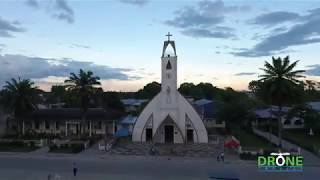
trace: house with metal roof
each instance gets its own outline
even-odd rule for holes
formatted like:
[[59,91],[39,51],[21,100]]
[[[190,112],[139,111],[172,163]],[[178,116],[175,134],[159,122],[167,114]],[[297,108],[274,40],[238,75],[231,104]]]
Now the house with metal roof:
[[86,136],[99,135],[113,134],[116,130],[116,122],[121,116],[121,112],[114,110],[106,110],[102,108],[89,108],[84,114],[81,108],[57,108],[55,109],[39,109],[34,111],[29,114],[27,118],[23,122],[22,129],[22,133],[40,133],[56,135],[67,136],[73,136],[88,135]]
[[141,106],[145,103],[149,101],[146,99],[136,99],[130,98],[128,99],[122,99],[121,101],[123,104],[125,108],[125,111],[128,112],[134,112],[138,111]]
[[[277,106],[271,106],[271,107],[260,109],[255,110],[254,113],[256,117],[256,120],[253,122],[252,123],[253,126],[257,126],[266,125],[270,123],[276,123],[278,122],[278,118],[279,110]],[[282,127],[285,129],[299,129],[304,128],[304,120],[300,118],[296,117],[294,117],[290,119],[288,119],[286,115],[291,108],[289,107],[282,107],[282,109],[280,113],[282,122]]]
[[216,109],[218,104],[216,100],[200,99],[201,100],[197,100],[192,103],[194,107],[198,113],[200,117],[203,121],[206,127],[209,128],[225,128],[225,123],[226,122],[217,120],[216,115]]

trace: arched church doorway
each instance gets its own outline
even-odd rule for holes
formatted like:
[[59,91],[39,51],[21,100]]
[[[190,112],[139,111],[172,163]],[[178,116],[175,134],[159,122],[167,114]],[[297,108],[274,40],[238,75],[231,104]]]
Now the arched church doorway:
[[154,142],[159,143],[184,143],[184,140],[183,135],[180,129],[170,116],[171,115],[168,115],[158,128],[154,136]]
[[165,136],[165,143],[173,143],[174,141],[174,126],[172,125],[166,125],[164,126],[165,130],[164,128],[165,134],[164,134]]

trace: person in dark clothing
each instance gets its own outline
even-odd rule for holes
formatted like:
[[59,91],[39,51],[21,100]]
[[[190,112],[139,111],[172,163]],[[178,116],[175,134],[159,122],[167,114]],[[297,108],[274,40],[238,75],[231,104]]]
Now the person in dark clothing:
[[74,176],[76,176],[78,171],[78,169],[75,162],[73,164],[73,172]]

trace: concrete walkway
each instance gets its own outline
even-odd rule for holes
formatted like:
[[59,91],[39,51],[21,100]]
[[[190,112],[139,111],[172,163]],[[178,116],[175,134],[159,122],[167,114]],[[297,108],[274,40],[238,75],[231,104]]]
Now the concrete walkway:
[[[287,141],[283,139],[282,140],[282,146],[286,149],[290,150],[291,149],[300,149],[300,153],[304,158],[304,165],[320,165],[320,158],[308,151],[304,149],[299,146]],[[279,138],[276,136],[267,132],[262,131],[255,128],[253,128],[253,132],[257,135],[262,137],[268,140],[272,143],[276,145],[280,144],[279,143]]]

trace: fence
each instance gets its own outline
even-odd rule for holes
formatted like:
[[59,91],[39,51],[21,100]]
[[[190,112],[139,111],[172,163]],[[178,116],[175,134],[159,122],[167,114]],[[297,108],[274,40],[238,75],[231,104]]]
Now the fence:
[[[264,138],[265,139],[276,145],[280,144],[279,143],[279,138],[276,136],[270,133],[259,130],[255,128],[253,128],[253,132],[257,135]],[[282,148],[292,153],[299,154],[301,153],[301,150],[299,146],[295,145],[284,140],[282,140],[281,145],[282,143]]]

